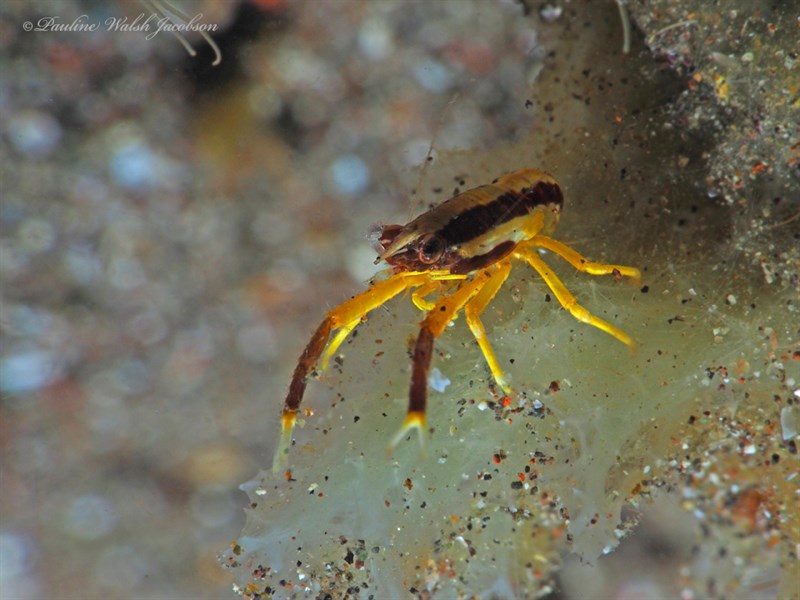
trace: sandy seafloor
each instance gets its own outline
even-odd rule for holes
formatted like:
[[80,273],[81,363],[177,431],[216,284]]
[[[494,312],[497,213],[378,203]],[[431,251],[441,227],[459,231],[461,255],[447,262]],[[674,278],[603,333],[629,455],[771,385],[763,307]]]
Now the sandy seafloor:
[[[8,1],[0,9],[0,597],[5,598],[229,598],[236,589],[252,597],[318,597],[783,598],[798,597],[797,425],[800,398],[799,283],[800,214],[797,4],[652,2],[630,6],[631,50],[623,54],[623,23],[616,2],[409,2],[180,1],[186,13],[214,26],[222,64],[199,35],[189,35],[195,58],[169,33],[120,29],[146,22],[152,2]],[[520,167],[541,167],[560,180],[567,200],[557,237],[593,259],[642,267],[642,286],[582,274],[545,256],[583,305],[631,334],[640,345],[636,356],[545,300],[544,284],[518,266],[485,315],[488,332],[515,389],[505,407],[461,318],[443,335],[433,364],[450,384],[431,396],[430,437],[422,453],[411,439],[389,460],[383,451],[405,412],[408,342],[420,317],[407,298],[378,311],[343,348],[340,364],[308,388],[309,415],[290,454],[291,481],[270,474],[280,407],[296,359],[323,313],[363,288],[378,268],[365,234],[375,222],[403,222],[453,193]]]

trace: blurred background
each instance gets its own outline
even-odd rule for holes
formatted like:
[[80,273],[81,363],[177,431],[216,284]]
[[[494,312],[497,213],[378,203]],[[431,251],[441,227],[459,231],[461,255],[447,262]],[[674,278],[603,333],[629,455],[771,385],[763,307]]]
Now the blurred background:
[[[122,31],[122,25],[141,26],[155,7],[139,2],[3,2],[0,25],[2,138],[2,363],[2,585],[4,598],[227,597],[231,578],[218,566],[217,555],[239,535],[247,498],[237,487],[270,461],[278,411],[294,361],[321,313],[360,288],[376,269],[366,235],[372,222],[411,215],[412,167],[422,164],[438,126],[437,149],[465,147],[509,136],[531,118],[523,103],[528,80],[523,59],[537,50],[536,34],[524,21],[508,29],[505,14],[522,15],[514,3],[481,5],[251,0],[240,2],[180,2],[180,7],[218,29],[211,34],[223,57],[216,67],[214,50],[197,34],[186,34],[198,56],[192,57],[169,31]],[[493,46],[453,32],[459,21],[480,10]],[[454,92],[471,80],[475,97],[460,102],[439,127]],[[100,25],[96,31],[52,31],[76,20]],[[26,32],[22,23],[57,18],[52,30]]]
[[[270,463],[279,408],[295,359],[324,311],[360,289],[377,268],[365,236],[373,222],[402,222],[452,192],[458,181],[421,195],[430,185],[417,167],[471,149],[476,156],[461,164],[480,170],[481,155],[535,133],[550,153],[563,141],[546,125],[557,119],[561,132],[576,133],[563,116],[576,109],[531,100],[538,73],[558,59],[591,67],[592,52],[622,57],[626,17],[617,3],[455,2],[204,0],[179,2],[8,1],[0,9],[0,336],[0,468],[0,591],[3,598],[230,598],[232,576],[219,566],[217,557],[241,532],[247,498],[237,487]],[[798,15],[760,14],[759,26],[776,28],[767,61],[735,41],[748,38],[739,13],[736,31],[698,44],[685,33],[700,24],[722,26],[690,2],[636,8],[630,69],[650,69],[686,123],[707,119],[721,148],[734,148],[738,164],[711,157],[692,173],[712,203],[734,207],[731,229],[761,240],[764,223],[790,220],[797,205],[797,81],[787,83],[797,50],[780,50]],[[760,245],[741,245],[741,261],[796,280],[796,252],[759,257]],[[220,53],[197,33],[185,34],[194,56],[172,32],[155,30],[165,14],[180,23],[176,6],[206,25]],[[738,205],[736,193],[762,175],[769,178],[769,202]],[[671,172],[701,157],[651,157]],[[741,82],[764,75],[764,95],[748,98]],[[576,96],[576,81],[564,80],[563,96]],[[556,57],[549,49],[557,43],[574,50]],[[579,96],[581,111],[593,110],[588,96]],[[601,47],[586,31],[601,27]]]

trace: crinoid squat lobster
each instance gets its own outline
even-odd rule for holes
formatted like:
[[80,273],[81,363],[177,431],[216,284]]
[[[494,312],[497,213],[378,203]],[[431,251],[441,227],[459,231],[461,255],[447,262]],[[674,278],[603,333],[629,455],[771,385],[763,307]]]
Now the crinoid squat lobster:
[[323,372],[341,344],[366,315],[404,291],[411,290],[413,303],[425,313],[413,352],[408,412],[400,431],[392,443],[393,447],[411,428],[424,431],[428,380],[434,341],[462,309],[466,321],[482,352],[496,382],[506,394],[511,391],[488,340],[480,315],[507,279],[514,259],[525,261],[538,273],[564,308],[580,321],[604,331],[630,347],[635,345],[631,337],[607,322],[591,314],[581,305],[540,257],[537,249],[545,249],[561,257],[581,272],[597,275],[625,276],[639,281],[641,271],[632,267],[591,262],[564,244],[549,237],[557,225],[563,205],[563,195],[557,181],[546,173],[532,169],[524,169],[503,175],[491,183],[465,191],[436,206],[405,225],[384,225],[373,238],[382,259],[392,267],[386,278],[373,283],[369,289],[328,312],[301,355],[291,381],[282,412],[282,434],[275,456],[275,469],[285,460],[308,379],[312,371]]

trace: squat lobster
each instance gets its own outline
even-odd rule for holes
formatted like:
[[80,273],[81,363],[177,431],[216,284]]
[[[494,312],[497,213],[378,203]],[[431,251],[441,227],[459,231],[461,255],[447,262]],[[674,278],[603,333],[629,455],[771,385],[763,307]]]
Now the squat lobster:
[[[564,244],[548,237],[559,221],[564,196],[554,177],[534,169],[524,169],[503,175],[488,185],[482,185],[459,194],[424,213],[404,226],[385,225],[375,234],[374,243],[380,254],[376,262],[384,260],[392,267],[391,275],[328,313],[312,337],[299,359],[283,406],[281,439],[276,451],[274,466],[276,471],[285,459],[309,375],[318,364],[321,373],[348,335],[368,314],[402,292],[413,289],[412,302],[425,313],[413,353],[408,412],[400,431],[391,443],[392,448],[411,428],[424,429],[428,379],[434,341],[462,308],[467,323],[481,350],[497,384],[507,393],[511,391],[488,340],[479,316],[504,283],[510,272],[512,258],[524,260],[541,276],[563,307],[577,319],[604,331],[633,349],[635,344],[631,337],[614,326],[587,312],[538,255],[537,248],[543,248],[560,256],[580,271],[593,275],[610,274],[640,280],[640,271],[632,267],[591,262]],[[437,301],[426,300],[435,291],[441,295]]]

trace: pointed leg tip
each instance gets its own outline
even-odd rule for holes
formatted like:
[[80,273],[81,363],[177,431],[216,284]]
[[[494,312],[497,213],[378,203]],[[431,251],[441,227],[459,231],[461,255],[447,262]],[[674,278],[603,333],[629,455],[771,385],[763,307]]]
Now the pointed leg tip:
[[281,420],[281,433],[279,441],[274,454],[273,463],[273,473],[277,473],[285,467],[288,461],[288,454],[291,443],[292,433],[296,423],[296,411],[292,410],[284,410]]
[[411,429],[417,430],[421,448],[425,446],[425,431],[426,421],[425,412],[413,411],[408,413],[399,431],[391,441],[387,448],[387,453],[390,457],[397,445],[401,442]]
[[279,447],[276,451],[274,455],[273,460],[272,471],[274,475],[277,475],[284,469],[288,462],[288,452]]
[[641,271],[637,268],[633,267],[629,267],[629,272],[624,274],[631,280],[633,284],[640,287],[642,283],[642,278]]
[[288,462],[288,443],[286,443],[282,435],[281,438],[275,450],[272,468],[273,474],[277,474],[285,468]]
[[503,377],[499,377],[495,376],[495,380],[498,386],[499,386],[506,396],[510,396],[513,391],[507,380]]
[[635,340],[627,334],[620,331],[615,337],[620,341],[626,345],[629,351],[631,356],[635,356],[637,353],[637,344]]

